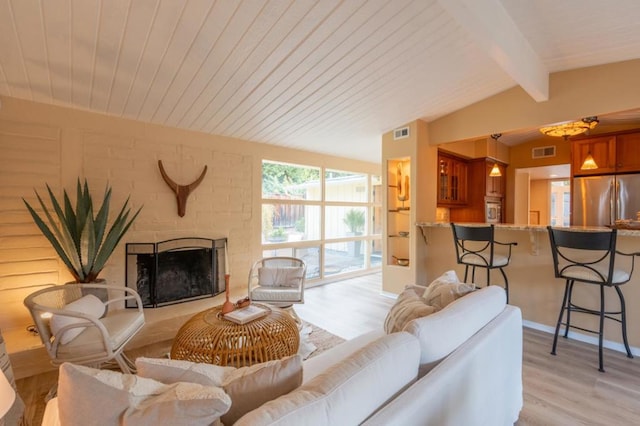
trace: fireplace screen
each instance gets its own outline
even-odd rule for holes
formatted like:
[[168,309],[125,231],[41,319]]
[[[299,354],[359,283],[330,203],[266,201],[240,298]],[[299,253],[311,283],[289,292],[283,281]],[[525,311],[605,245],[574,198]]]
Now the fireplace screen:
[[[156,307],[214,296],[225,291],[224,269],[225,261],[225,248],[226,239],[182,238],[155,243],[127,243],[126,248],[126,285],[139,293],[144,307]],[[127,301],[127,307],[135,307],[135,302]]]

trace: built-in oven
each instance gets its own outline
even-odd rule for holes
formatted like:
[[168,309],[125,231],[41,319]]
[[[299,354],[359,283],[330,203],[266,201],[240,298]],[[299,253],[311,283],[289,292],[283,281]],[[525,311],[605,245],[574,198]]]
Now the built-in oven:
[[501,223],[502,221],[501,210],[502,204],[500,200],[494,200],[487,199],[485,202],[485,223]]

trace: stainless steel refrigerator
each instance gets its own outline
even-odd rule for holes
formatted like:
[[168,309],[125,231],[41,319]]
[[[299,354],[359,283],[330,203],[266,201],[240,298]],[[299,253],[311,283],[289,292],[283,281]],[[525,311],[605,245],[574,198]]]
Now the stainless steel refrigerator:
[[574,178],[572,188],[572,225],[579,226],[603,226],[613,224],[616,220],[623,219],[637,220],[637,214],[640,210],[640,174],[632,174],[628,175],[610,175]]

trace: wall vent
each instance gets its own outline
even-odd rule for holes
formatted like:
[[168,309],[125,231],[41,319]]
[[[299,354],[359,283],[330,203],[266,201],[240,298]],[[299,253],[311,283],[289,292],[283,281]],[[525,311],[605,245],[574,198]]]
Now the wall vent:
[[409,127],[402,127],[404,128],[399,128],[394,130],[394,140],[402,139],[405,138],[409,137]]
[[556,146],[544,146],[546,147],[541,147],[533,148],[532,151],[532,158],[535,159],[551,157],[555,157],[556,155]]

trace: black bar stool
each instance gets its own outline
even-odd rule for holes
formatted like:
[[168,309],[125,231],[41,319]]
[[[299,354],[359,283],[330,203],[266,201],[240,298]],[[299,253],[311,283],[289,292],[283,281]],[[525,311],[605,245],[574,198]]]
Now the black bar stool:
[[[547,226],[550,240],[556,278],[565,278],[565,289],[562,305],[556,327],[551,354],[556,355],[556,350],[559,331],[561,324],[565,326],[564,337],[567,338],[569,328],[573,328],[599,335],[599,371],[604,372],[603,363],[603,330],[605,318],[621,323],[623,341],[629,358],[633,358],[627,339],[625,301],[619,286],[629,281],[633,272],[635,256],[640,255],[640,253],[622,253],[616,250],[617,230],[592,232],[586,231],[564,230]],[[600,285],[600,305],[598,309],[586,308],[572,303],[572,295],[575,282]],[[570,323],[572,312],[590,314],[599,316],[599,330],[592,330],[576,326]],[[620,311],[605,311],[605,287],[614,288],[619,298],[620,304]],[[616,267],[616,255],[620,255],[630,257],[630,270],[626,270]],[[562,321],[566,311],[566,322]]]
[[[507,304],[509,301],[509,289],[508,280],[503,268],[507,266],[510,262],[512,246],[518,245],[516,242],[504,243],[495,241],[494,237],[495,225],[485,226],[464,226],[451,223],[457,258],[457,263],[465,265],[465,269],[464,282],[467,282],[468,272],[470,266],[472,269],[471,280],[475,283],[475,267],[486,268],[487,272],[487,286],[491,284],[490,277],[490,273],[492,269],[499,269],[504,279]],[[498,250],[502,253],[495,252],[495,245],[505,246],[505,250]]]

